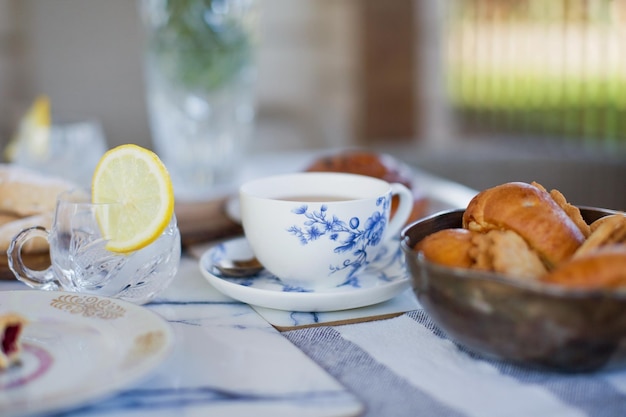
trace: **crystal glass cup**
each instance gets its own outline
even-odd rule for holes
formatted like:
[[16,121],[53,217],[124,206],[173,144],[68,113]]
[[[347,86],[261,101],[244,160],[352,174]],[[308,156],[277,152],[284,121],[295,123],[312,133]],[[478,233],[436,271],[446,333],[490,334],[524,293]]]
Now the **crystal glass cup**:
[[[174,215],[162,234],[153,242],[147,246],[131,253],[117,253],[106,250],[107,237],[102,235],[95,214],[97,210],[114,209],[114,204],[92,204],[89,192],[82,190],[73,190],[59,195],[51,231],[37,225],[23,230],[14,237],[7,252],[9,265],[16,278],[33,288],[47,290],[60,290],[98,295],[118,298],[138,304],[143,304],[154,298],[158,293],[169,285],[177,272],[181,255],[181,246],[180,233]],[[21,255],[22,248],[30,239],[43,238],[49,242],[51,266],[41,271],[31,269],[23,263]]]
[[169,170],[177,199],[202,200],[234,185],[238,167],[252,139],[256,109],[255,102],[257,23],[256,0],[190,0],[183,2],[156,0],[139,0],[140,11],[144,25],[145,43],[144,63],[146,84],[146,100],[154,148]]

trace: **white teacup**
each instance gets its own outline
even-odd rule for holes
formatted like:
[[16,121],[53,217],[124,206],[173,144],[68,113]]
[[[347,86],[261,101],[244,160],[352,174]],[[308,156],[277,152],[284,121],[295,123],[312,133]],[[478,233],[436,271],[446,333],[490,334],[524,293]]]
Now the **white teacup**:
[[[316,173],[307,172],[267,177],[247,182],[240,187],[241,218],[245,235],[258,260],[272,273],[287,285],[314,290],[342,285],[371,262],[382,247],[392,238],[398,236],[412,210],[413,196],[410,190],[401,184],[388,182],[368,176],[339,173]],[[399,198],[399,204],[393,217],[390,221],[391,200],[396,194]]]

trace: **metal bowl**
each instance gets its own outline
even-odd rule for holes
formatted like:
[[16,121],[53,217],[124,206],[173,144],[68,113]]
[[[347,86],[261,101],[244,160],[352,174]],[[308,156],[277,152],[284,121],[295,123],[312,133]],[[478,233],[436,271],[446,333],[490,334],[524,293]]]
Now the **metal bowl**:
[[[409,225],[401,232],[401,246],[406,256],[406,263],[413,280],[413,288],[421,305],[439,327],[458,343],[484,356],[507,360],[531,366],[569,372],[586,372],[623,366],[626,361],[626,290],[578,290],[547,283],[519,281],[498,274],[458,268],[446,267],[429,262],[413,249],[418,242],[428,235],[443,229],[461,227],[464,210],[455,210],[436,214]],[[594,208],[580,207],[582,215],[588,223],[616,211]]]

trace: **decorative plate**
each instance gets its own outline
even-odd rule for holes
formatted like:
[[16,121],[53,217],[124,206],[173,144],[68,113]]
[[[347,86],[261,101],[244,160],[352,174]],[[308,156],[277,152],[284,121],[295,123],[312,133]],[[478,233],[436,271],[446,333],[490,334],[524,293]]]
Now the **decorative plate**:
[[173,333],[168,323],[158,315],[143,307],[119,300],[75,293],[23,290],[0,292],[0,314],[11,312],[22,314],[29,322],[23,330],[21,362],[0,372],[0,408],[3,417],[16,416],[44,412],[59,412],[103,398],[144,377],[162,362],[171,351],[173,343]]
[[204,252],[199,261],[201,273],[219,291],[230,297],[251,305],[281,310],[307,312],[336,311],[368,306],[388,300],[409,287],[410,281],[404,265],[404,258],[397,240],[385,245],[376,259],[362,272],[345,284],[322,290],[297,290],[285,285],[276,277],[265,270],[256,275],[246,278],[228,278],[223,276],[214,268],[214,264],[223,259],[248,259],[254,256],[245,237],[239,237],[219,244]]

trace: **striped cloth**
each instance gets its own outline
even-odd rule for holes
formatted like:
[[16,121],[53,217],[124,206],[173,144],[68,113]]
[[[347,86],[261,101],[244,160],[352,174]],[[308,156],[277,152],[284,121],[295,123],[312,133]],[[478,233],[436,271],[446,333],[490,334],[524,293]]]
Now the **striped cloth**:
[[392,319],[333,327],[314,327],[288,331],[283,334],[357,396],[366,405],[366,417],[423,416],[519,417],[540,416],[558,417],[597,416],[626,416],[626,371],[607,371],[588,374],[567,374],[537,370],[515,365],[508,362],[483,358],[455,344],[434,324],[423,310],[416,310]]

